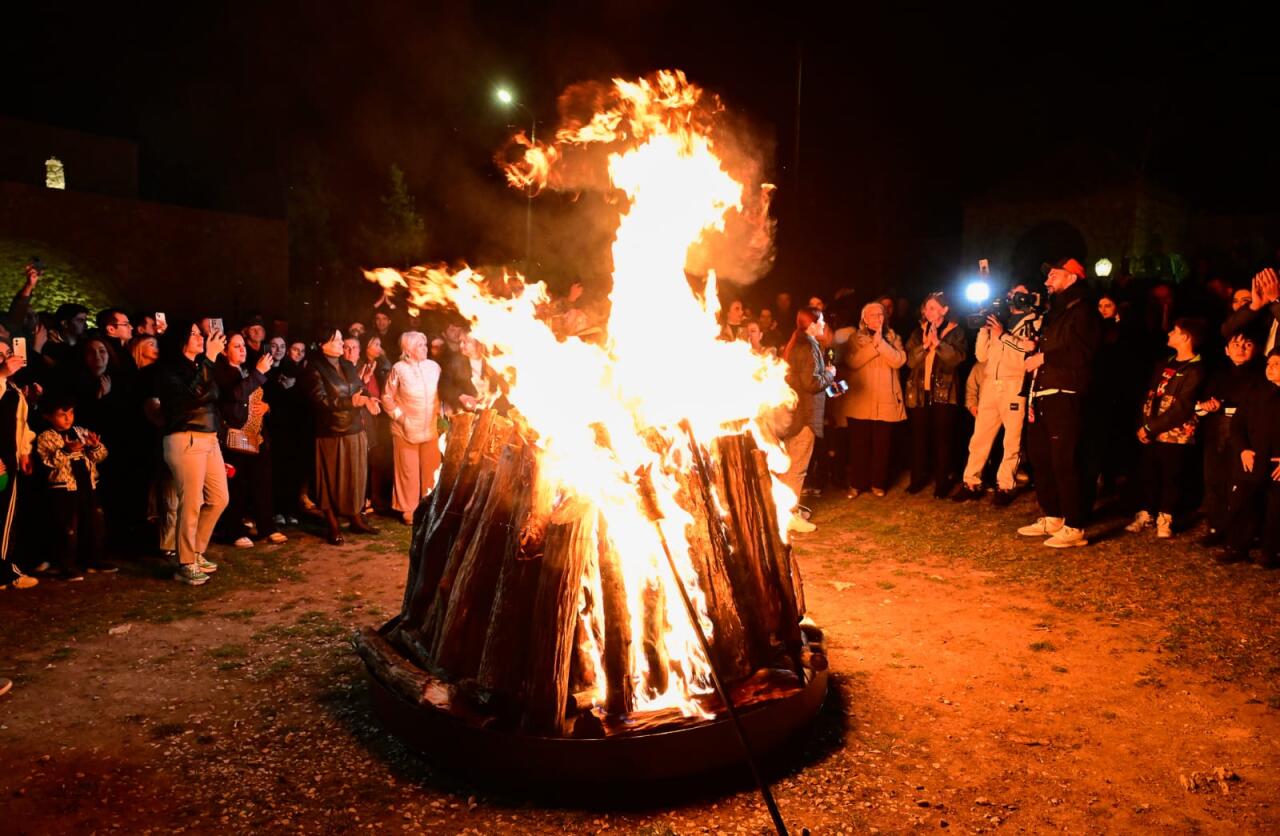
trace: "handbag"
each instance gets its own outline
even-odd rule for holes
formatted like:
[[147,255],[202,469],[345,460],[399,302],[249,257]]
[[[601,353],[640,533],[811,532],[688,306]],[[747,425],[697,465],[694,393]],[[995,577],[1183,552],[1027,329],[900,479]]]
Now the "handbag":
[[[250,417],[246,422],[243,428],[228,428],[226,434],[226,446],[228,450],[240,453],[251,454],[259,453],[262,440],[261,432],[262,418],[261,414],[255,416],[254,411],[250,408]],[[251,407],[257,403],[261,403],[263,399],[262,391],[260,387],[250,395],[249,402]]]

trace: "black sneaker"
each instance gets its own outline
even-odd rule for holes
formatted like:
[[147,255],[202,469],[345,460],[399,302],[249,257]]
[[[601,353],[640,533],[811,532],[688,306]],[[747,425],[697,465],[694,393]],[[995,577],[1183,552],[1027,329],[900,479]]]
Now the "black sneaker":
[[88,572],[94,574],[111,574],[118,573],[119,568],[113,565],[99,561],[90,562],[87,568]]
[[967,484],[962,484],[951,499],[956,502],[963,502],[979,498],[983,495],[980,488],[975,488]]
[[924,490],[928,483],[917,484],[913,483],[906,488],[906,492],[913,495],[918,494]]
[[1012,503],[1015,497],[1015,491],[1012,489],[997,489],[994,493],[992,503],[997,507],[1007,507]]

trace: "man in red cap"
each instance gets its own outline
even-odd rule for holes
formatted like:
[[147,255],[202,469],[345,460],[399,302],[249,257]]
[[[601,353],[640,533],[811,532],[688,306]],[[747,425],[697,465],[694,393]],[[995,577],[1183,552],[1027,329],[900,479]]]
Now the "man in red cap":
[[1101,321],[1095,305],[1089,301],[1084,269],[1078,260],[1070,258],[1043,266],[1051,302],[1043,319],[1036,353],[1025,360],[1026,369],[1033,375],[1028,411],[1027,448],[1035,473],[1037,497],[1044,515],[1032,524],[1018,529],[1020,535],[1046,537],[1045,546],[1065,548],[1087,545],[1084,529],[1087,512],[1082,481],[1081,452],[1082,400],[1091,383],[1093,359],[1100,339]]

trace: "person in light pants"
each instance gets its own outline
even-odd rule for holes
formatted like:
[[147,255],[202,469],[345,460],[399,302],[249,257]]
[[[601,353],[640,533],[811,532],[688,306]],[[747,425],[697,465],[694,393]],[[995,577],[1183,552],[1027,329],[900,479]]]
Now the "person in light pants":
[[[1026,415],[1026,398],[1024,392],[1026,354],[1035,348],[1034,337],[1040,327],[1037,313],[1014,309],[1011,302],[1012,315],[1007,327],[997,316],[988,316],[987,323],[979,332],[975,347],[977,362],[970,376],[981,375],[974,430],[969,445],[969,454],[963,477],[963,486],[953,499],[960,501],[981,497],[982,472],[1000,428],[1004,428],[1003,449],[997,472],[997,491],[994,497],[995,504],[1003,506],[1012,501],[1015,484],[1015,473],[1020,460],[1022,434]],[[1009,291],[1008,299],[1012,300],[1028,293],[1025,286],[1017,285]]]
[[423,497],[432,490],[441,460],[437,422],[440,410],[438,391],[442,368],[429,357],[429,345],[425,335],[417,331],[407,331],[401,337],[401,359],[393,366],[385,384],[381,400],[386,413],[390,416],[395,472],[392,507],[399,512],[404,523],[411,524],[414,511]]

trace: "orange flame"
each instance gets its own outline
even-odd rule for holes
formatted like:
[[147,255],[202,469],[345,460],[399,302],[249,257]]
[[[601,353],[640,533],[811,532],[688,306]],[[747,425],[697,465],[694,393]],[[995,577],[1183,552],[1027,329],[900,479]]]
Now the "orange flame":
[[[686,419],[699,440],[748,428],[770,456],[771,469],[782,473],[788,463],[763,419],[778,405],[795,401],[781,362],[752,353],[747,343],[720,341],[714,272],[708,277],[702,297],[691,290],[685,271],[692,248],[743,208],[749,190],[726,170],[711,137],[719,104],[674,70],[636,81],[615,80],[604,107],[584,120],[561,127],[552,145],[534,145],[519,137],[525,154],[505,170],[509,182],[520,189],[553,186],[566,148],[601,143],[608,146],[607,181],[624,196],[613,246],[612,308],[603,345],[559,339],[538,314],[549,300],[543,283],[505,282],[497,294],[484,276],[466,267],[423,266],[404,272],[379,267],[364,274],[387,291],[403,290],[412,308],[451,305],[471,323],[472,335],[490,349],[489,362],[509,382],[508,401],[538,437],[539,476],[558,496],[585,499],[601,512],[621,562],[632,631],[632,669],[638,710],[677,707],[690,715],[704,713],[695,698],[710,691],[709,668],[665,564],[659,532],[640,504],[633,473],[650,471],[662,519],[658,524],[677,561],[681,577],[708,636],[714,631],[691,560],[686,529],[694,520],[677,504],[677,475],[690,467],[687,440],[677,425]],[[651,607],[656,596],[666,602],[664,644],[669,676],[652,676],[642,634],[646,597]],[[786,517],[796,498],[775,479],[779,532],[786,538]],[[764,185],[752,211],[766,219],[770,186]],[[583,601],[600,601],[600,594],[587,594]],[[604,442],[597,427],[609,429]]]

